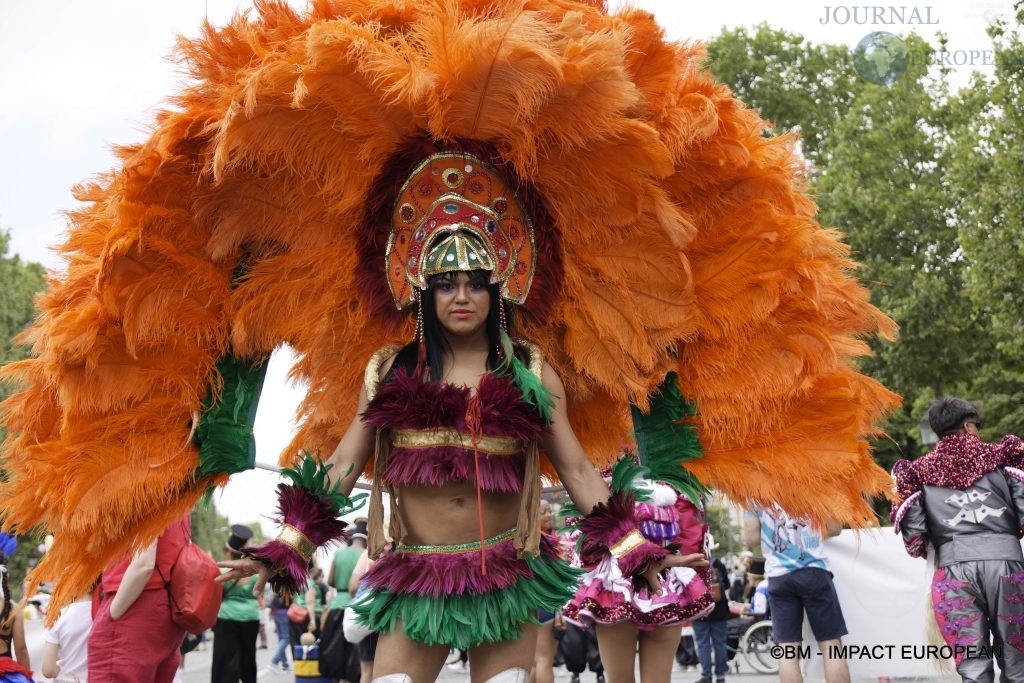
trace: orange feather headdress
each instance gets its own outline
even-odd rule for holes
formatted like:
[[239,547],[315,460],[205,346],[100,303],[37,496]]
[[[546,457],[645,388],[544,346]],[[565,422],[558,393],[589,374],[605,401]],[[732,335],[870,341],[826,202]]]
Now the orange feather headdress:
[[793,137],[763,137],[764,123],[699,66],[705,55],[696,44],[667,42],[651,15],[632,8],[610,15],[601,3],[566,0],[313,0],[303,12],[271,0],[178,48],[193,78],[160,114],[148,142],[120,149],[121,169],[75,190],[86,206],[72,213],[65,274],[39,302],[39,320],[22,339],[33,344],[34,356],[4,369],[24,387],[6,402],[8,435],[0,507],[8,528],[46,527],[57,540],[33,574],[33,581],[59,578],[55,605],[83,592],[108,562],[153,539],[172,518],[188,510],[211,482],[197,477],[197,456],[189,432],[225,354],[260,360],[286,342],[300,357],[292,373],[310,386],[300,410],[301,425],[284,458],[305,447],[326,457],[352,418],[364,363],[380,345],[412,337],[412,323],[395,306],[383,260],[396,196],[417,165],[437,151],[464,150],[496,169],[516,193],[535,233],[536,267],[517,333],[537,343],[565,383],[572,425],[596,465],[607,465],[630,435],[629,405],[643,407],[670,370],[700,413],[694,418],[706,454],[687,466],[702,482],[738,499],[778,503],[792,513],[862,524],[874,521],[863,497],[888,489],[888,476],[871,461],[866,440],[899,399],[855,368],[855,358],[867,353],[864,335],[894,335],[894,324],[870,304],[839,234],[816,224],[814,203],[802,189]]

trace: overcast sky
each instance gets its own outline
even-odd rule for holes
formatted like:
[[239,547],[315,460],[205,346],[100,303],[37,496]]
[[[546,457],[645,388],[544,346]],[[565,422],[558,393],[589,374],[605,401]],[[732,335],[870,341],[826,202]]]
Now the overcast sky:
[[[3,0],[0,7],[0,227],[11,230],[13,251],[24,259],[61,269],[49,247],[59,242],[66,227],[60,211],[73,207],[70,186],[115,164],[108,145],[142,141],[153,111],[183,78],[175,65],[166,60],[177,34],[195,35],[204,16],[219,25],[252,3],[236,0],[176,0],[156,3],[133,0],[73,1]],[[652,11],[673,39],[709,38],[725,27],[750,26],[763,22],[801,34],[813,41],[854,45],[874,29],[902,34],[915,30],[928,38],[943,30],[950,38],[949,49],[969,64],[957,67],[956,82],[964,83],[972,67],[985,71],[984,58],[972,53],[990,49],[985,23],[995,16],[1010,16],[1010,0],[934,0],[926,4],[906,4],[904,25],[870,24],[862,3],[848,5],[815,2],[779,3],[745,0],[691,3],[678,0],[639,0],[632,4]],[[289,360],[274,357],[257,420],[258,460],[273,464],[294,427],[291,417],[303,392],[284,383]],[[259,471],[237,475],[216,499],[218,508],[234,522],[250,522],[272,511],[275,476]]]

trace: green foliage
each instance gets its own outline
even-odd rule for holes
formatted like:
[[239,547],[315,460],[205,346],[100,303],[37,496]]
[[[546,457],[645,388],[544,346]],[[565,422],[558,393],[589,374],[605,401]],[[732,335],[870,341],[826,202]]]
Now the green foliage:
[[716,556],[720,557],[730,552],[739,552],[742,548],[742,531],[740,527],[730,523],[730,509],[724,506],[709,504],[706,508],[706,520],[709,526],[709,530],[718,545],[717,549],[712,553]]
[[219,559],[224,553],[224,546],[230,534],[230,524],[227,517],[218,513],[212,502],[196,505],[191,512],[192,536],[192,541],[211,554],[214,558]]
[[763,22],[749,33],[746,28],[728,29],[708,42],[708,64],[717,78],[727,84],[743,102],[757,109],[762,117],[775,125],[770,132],[779,133],[797,129],[802,133],[803,152],[818,168],[826,165],[830,150],[829,139],[837,116],[848,109],[856,97],[867,85],[861,80],[853,66],[852,56],[847,46],[812,43],[799,34],[772,28]]
[[[46,287],[45,270],[40,264],[23,262],[18,255],[8,254],[10,237],[8,230],[0,230],[0,365],[25,358],[28,354],[28,349],[13,342],[12,338],[26,328],[35,318],[34,299]],[[9,585],[15,596],[20,597],[20,585],[25,576],[41,557],[37,547],[43,542],[43,535],[36,530],[31,530],[18,536],[19,547],[9,559]],[[7,383],[0,383],[0,401],[5,399],[17,388]],[[0,443],[6,436],[6,428],[0,422]]]
[[[26,348],[14,344],[12,338],[26,328],[35,319],[34,298],[46,288],[45,271],[40,264],[23,262],[18,255],[8,255],[10,236],[8,230],[0,230],[0,353],[0,364],[25,358],[28,352]],[[11,392],[10,385],[0,385],[0,400],[5,399]]]
[[[1024,85],[1024,2],[1017,2],[1016,25],[1010,27],[999,21],[989,29],[995,54],[995,68],[992,77],[976,76],[970,85],[959,93],[953,104],[959,111],[952,121],[953,161],[950,166],[951,185],[957,198],[956,216],[959,229],[959,242],[969,266],[966,270],[966,290],[972,305],[984,314],[989,325],[987,331],[994,343],[992,351],[1004,367],[1019,378],[1024,370],[1024,310],[1020,293],[1020,280],[1024,258]],[[1021,411],[1019,402],[1012,410]]]
[[[924,451],[918,426],[932,398],[952,393],[977,402],[983,407],[986,438],[995,439],[1024,425],[1024,312],[1018,292],[1024,257],[1024,97],[1024,1],[1018,0],[1015,26],[996,23],[990,30],[998,65],[991,77],[976,76],[969,86],[952,95],[947,84],[948,69],[928,69],[924,59],[910,58],[906,73],[889,86],[867,84],[856,74],[848,46],[811,43],[799,35],[762,25],[753,30],[726,30],[708,43],[709,67],[742,99],[775,125],[766,134],[798,130],[803,134],[802,152],[808,160],[808,180],[820,206],[819,222],[845,231],[874,303],[900,323],[901,332],[895,344],[872,340],[874,356],[863,361],[863,370],[904,396],[904,404],[885,425],[891,437],[875,443],[875,458],[888,469],[897,458],[915,458]],[[903,37],[909,56],[930,54],[933,47],[916,35]]]

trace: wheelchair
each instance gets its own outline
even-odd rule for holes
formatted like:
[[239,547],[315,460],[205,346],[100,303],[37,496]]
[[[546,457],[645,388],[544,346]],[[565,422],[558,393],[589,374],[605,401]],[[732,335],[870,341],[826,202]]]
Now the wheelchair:
[[772,623],[770,617],[735,617],[729,620],[727,626],[726,644],[728,660],[733,667],[735,673],[738,673],[739,665],[736,655],[740,653],[745,661],[755,672],[772,675],[778,673],[778,660],[770,654],[773,645],[772,634]]

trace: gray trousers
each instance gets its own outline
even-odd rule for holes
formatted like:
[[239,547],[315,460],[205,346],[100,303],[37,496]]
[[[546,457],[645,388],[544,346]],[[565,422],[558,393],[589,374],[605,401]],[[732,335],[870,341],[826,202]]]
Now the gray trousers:
[[1024,682],[1024,636],[1021,629],[1024,624],[1024,562],[1000,560],[961,561],[938,569],[933,576],[932,591],[933,609],[945,642],[957,651],[956,668],[965,683],[994,683],[993,657],[987,656],[987,649],[999,660],[1000,681]]

